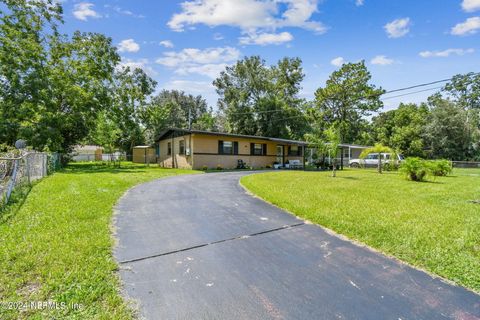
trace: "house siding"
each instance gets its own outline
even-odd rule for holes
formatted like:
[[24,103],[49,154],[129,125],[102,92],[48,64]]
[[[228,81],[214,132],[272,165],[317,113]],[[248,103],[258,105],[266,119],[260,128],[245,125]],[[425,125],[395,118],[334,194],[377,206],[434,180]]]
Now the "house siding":
[[[190,145],[190,135],[184,135],[170,139],[166,139],[159,141],[159,153],[158,162],[161,167],[170,168],[178,168],[191,169],[193,166],[192,156],[184,154],[179,154],[180,148],[180,141],[184,140],[185,146],[185,150],[189,149],[192,150],[193,142],[193,137],[192,140],[192,145]],[[168,143],[173,143],[172,148],[172,154],[168,155]]]

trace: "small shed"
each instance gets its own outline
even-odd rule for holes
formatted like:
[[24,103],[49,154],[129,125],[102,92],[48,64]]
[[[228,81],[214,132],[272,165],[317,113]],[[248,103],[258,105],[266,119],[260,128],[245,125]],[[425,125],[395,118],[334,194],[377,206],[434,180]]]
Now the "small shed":
[[155,163],[157,162],[155,150],[153,147],[149,146],[135,146],[134,148],[133,146],[132,162],[135,163]]

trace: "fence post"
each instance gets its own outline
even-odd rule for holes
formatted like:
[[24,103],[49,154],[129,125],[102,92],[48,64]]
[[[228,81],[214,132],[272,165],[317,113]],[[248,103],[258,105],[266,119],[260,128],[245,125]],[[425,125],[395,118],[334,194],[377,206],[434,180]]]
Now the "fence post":
[[14,166],[13,173],[11,178],[10,183],[7,190],[5,203],[6,202],[7,204],[8,202],[14,186],[15,184],[18,169],[18,165],[20,160],[16,159],[18,160],[14,160]]

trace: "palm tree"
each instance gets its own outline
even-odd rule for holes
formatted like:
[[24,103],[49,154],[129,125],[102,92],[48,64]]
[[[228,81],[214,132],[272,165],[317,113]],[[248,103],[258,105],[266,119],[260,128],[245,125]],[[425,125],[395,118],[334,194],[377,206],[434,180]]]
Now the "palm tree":
[[360,158],[364,158],[369,154],[374,153],[378,153],[379,157],[378,158],[378,165],[377,169],[380,174],[382,173],[382,154],[386,153],[390,154],[393,159],[396,159],[396,152],[391,148],[382,144],[378,143],[377,142],[374,146],[366,149],[361,153]]

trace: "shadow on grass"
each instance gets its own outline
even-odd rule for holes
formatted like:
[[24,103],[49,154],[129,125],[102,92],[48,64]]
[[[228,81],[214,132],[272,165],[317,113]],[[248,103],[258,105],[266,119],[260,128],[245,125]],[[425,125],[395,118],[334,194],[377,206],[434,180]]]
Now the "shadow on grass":
[[65,174],[86,174],[109,173],[113,174],[124,173],[143,173],[148,169],[169,170],[155,165],[149,165],[151,166],[143,165],[125,164],[117,165],[102,163],[73,163],[68,165],[58,172]]
[[35,183],[28,185],[28,184],[20,186],[15,188],[12,193],[8,203],[6,204],[0,204],[0,225],[7,223],[10,219],[14,217],[20,208],[22,207],[26,200],[28,195],[32,189]]

